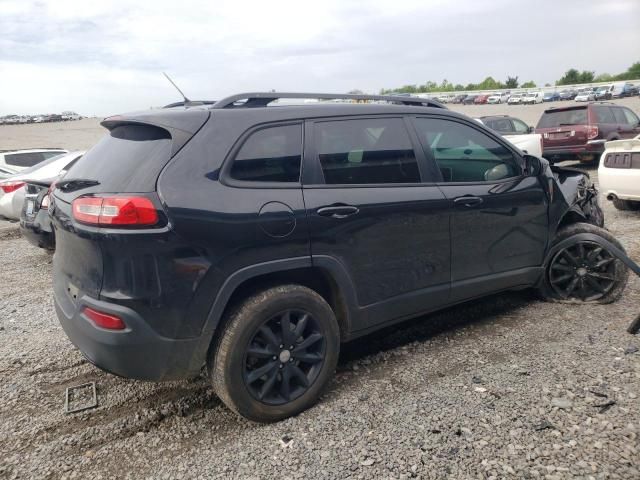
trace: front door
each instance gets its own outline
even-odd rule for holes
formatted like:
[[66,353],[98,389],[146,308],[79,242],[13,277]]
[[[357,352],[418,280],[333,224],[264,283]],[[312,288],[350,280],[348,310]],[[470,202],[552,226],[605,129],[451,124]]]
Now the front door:
[[415,135],[411,134],[404,118],[359,118],[310,121],[305,128],[305,158],[303,191],[311,240],[312,261],[320,262],[323,257],[331,257],[343,265],[354,287],[360,314],[354,320],[353,330],[362,330],[390,319],[433,309],[448,302],[450,273],[450,251],[448,203],[438,186],[425,184],[429,176],[424,167],[424,153],[414,150]]
[[521,160],[515,151],[492,134],[469,122],[433,117],[419,117],[414,119],[416,131],[427,153],[437,165],[442,177],[439,186],[448,200],[451,211],[451,231],[452,253],[451,265],[452,297],[454,301],[479,296],[489,292],[526,284],[534,281],[542,264],[548,239],[547,197],[538,178],[523,176]]

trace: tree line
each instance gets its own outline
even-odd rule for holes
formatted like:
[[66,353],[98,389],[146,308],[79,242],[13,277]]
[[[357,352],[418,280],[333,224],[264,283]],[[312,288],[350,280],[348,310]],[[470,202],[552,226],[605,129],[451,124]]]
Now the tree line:
[[[466,85],[459,84],[454,84],[445,79],[440,83],[429,81],[423,84],[405,85],[399,88],[387,89],[381,89],[380,94],[401,93],[407,93],[411,94],[418,93],[464,91],[487,90],[513,89],[518,88],[537,88],[535,81],[526,81],[520,85],[518,76],[508,76],[504,82],[499,81],[490,76],[479,83],[470,83]],[[594,71],[583,71],[581,72],[574,68],[569,69],[560,79],[554,83],[558,86],[585,83],[615,81],[640,79],[640,62],[636,62],[624,72],[619,74],[613,75],[606,73],[596,75]],[[545,87],[550,87],[550,84],[546,84]]]

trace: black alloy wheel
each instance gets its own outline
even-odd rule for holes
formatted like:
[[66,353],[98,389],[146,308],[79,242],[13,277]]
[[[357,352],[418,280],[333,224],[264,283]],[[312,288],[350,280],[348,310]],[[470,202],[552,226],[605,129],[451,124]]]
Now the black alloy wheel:
[[249,342],[245,351],[244,360],[243,378],[246,388],[255,399],[263,403],[274,406],[289,403],[304,394],[317,378],[322,368],[326,354],[326,340],[318,323],[310,313],[302,310],[285,310],[262,324],[257,330]]
[[583,241],[560,250],[554,257],[548,271],[550,285],[556,294],[563,299],[578,299],[582,301],[596,301],[606,296],[616,285],[617,281],[615,263],[616,258],[604,248],[594,242]]

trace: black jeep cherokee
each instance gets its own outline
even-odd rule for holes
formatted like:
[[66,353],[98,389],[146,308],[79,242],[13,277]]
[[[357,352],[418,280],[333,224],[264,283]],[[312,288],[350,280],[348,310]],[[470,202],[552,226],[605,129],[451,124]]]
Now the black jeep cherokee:
[[[249,419],[274,422],[311,407],[333,376],[341,343],[405,319],[499,291],[537,286],[548,300],[608,302],[619,298],[628,277],[622,263],[587,238],[603,237],[620,246],[605,230],[595,188],[582,172],[551,168],[544,160],[525,155],[488,128],[433,101],[418,98],[265,93],[240,95],[207,105],[156,110],[107,118],[102,124],[109,133],[78,162],[56,186],[50,210],[58,244],[53,263],[56,311],[68,337],[97,366],[116,375],[148,380],[178,379],[198,374],[205,363],[215,391],[227,405]],[[351,100],[288,105],[282,97]]]

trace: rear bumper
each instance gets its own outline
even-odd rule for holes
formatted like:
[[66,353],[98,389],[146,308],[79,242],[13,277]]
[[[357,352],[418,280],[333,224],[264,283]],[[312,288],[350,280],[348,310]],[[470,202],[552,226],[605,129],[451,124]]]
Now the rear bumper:
[[52,231],[51,224],[47,210],[39,210],[35,217],[30,220],[26,218],[24,212],[20,220],[20,229],[23,236],[32,244],[38,247],[48,249],[52,249],[55,244],[54,235]]
[[[87,358],[91,363],[108,372],[124,377],[148,381],[173,380],[197,375],[204,364],[206,351],[200,338],[186,339],[171,339],[159,335],[134,311],[126,307],[98,300],[76,291],[76,299],[65,284],[54,278],[54,296],[56,312],[63,329],[71,341]],[[115,331],[97,327],[83,312],[86,306],[106,313],[119,316],[127,326],[126,330]]]
[[584,144],[564,146],[549,146],[543,145],[543,156],[550,159],[572,158],[589,155],[590,156],[599,156],[604,152],[605,146],[605,140],[591,140]]
[[600,188],[600,192],[607,198],[613,196],[622,200],[627,200],[640,201],[640,169],[621,169],[607,168],[601,166],[598,171],[598,180]]

